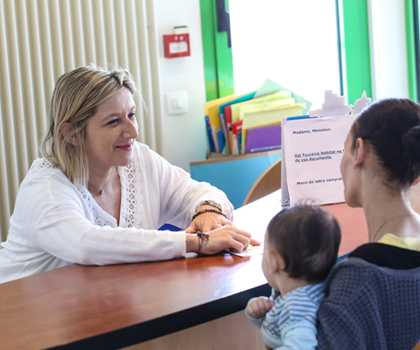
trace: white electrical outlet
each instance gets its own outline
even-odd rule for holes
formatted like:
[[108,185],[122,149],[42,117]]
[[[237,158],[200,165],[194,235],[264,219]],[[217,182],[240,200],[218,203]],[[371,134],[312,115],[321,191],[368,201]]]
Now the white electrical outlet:
[[188,96],[187,91],[180,91],[176,92],[166,93],[167,110],[167,114],[169,115],[173,115],[184,114],[188,113]]

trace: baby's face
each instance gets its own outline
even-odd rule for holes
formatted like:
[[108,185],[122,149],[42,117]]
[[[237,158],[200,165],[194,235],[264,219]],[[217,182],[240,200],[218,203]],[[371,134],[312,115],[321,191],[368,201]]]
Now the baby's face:
[[271,265],[270,260],[270,256],[269,251],[273,251],[273,247],[275,249],[269,240],[267,232],[266,232],[264,240],[264,245],[263,250],[264,248],[262,263],[262,269],[265,276],[267,280],[269,285],[276,290],[279,290],[276,285],[276,281],[275,276],[276,273]]
[[283,259],[278,252],[274,244],[270,242],[268,238],[268,234],[266,232],[264,242],[264,249],[262,263],[262,269],[265,276],[267,280],[269,285],[274,289],[284,295],[288,292],[288,289],[292,280],[288,273],[284,271],[285,267],[285,264]]

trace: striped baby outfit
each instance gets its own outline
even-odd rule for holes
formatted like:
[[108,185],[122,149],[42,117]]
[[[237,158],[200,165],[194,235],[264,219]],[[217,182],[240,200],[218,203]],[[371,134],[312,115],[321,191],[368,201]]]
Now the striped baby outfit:
[[313,349],[317,346],[316,331],[316,325],[317,313],[320,302],[324,296],[325,282],[313,285],[307,285],[296,289],[288,293],[283,298],[279,292],[273,289],[270,299],[274,305],[268,313],[263,317],[259,319],[255,319],[246,314],[253,322],[256,326],[261,327],[262,335],[265,344],[274,349],[284,347],[288,349]]

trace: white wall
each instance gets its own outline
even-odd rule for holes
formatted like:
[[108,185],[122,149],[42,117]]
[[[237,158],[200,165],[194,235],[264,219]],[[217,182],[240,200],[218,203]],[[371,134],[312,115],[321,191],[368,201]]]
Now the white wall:
[[400,0],[369,0],[369,20],[370,40],[373,100],[389,97],[394,97],[409,98],[408,86],[407,65],[404,1]]
[[[203,105],[205,101],[205,89],[200,12],[199,0],[154,0],[157,30],[160,42],[159,47],[159,64],[161,84],[161,93],[164,106],[163,110],[164,130],[164,156],[168,161],[189,171],[189,162],[204,159],[207,146],[203,117]],[[386,97],[408,97],[406,46],[405,30],[404,1],[394,0],[369,0],[372,82],[374,100]],[[171,34],[173,26],[186,25],[190,28],[191,57],[169,59],[164,58],[163,39],[163,34]],[[183,115],[173,116],[167,115],[165,94],[172,91],[187,90],[189,99],[189,112]]]
[[[204,115],[203,106],[205,102],[205,85],[201,27],[200,5],[198,0],[179,0],[175,1],[161,0],[154,0],[156,24],[159,41],[159,64],[162,99],[163,103],[164,157],[171,163],[189,171],[189,162],[205,159],[205,154],[207,147],[207,143],[204,124]],[[173,27],[186,24],[189,28],[191,48],[191,56],[187,57],[168,59],[164,57],[163,40],[163,34],[172,34]],[[187,114],[173,116],[167,114],[165,93],[183,90],[188,92],[189,110]]]

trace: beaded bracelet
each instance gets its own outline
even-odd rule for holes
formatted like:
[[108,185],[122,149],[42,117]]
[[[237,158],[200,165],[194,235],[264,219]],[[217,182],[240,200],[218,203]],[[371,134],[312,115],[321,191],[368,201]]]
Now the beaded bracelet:
[[201,202],[197,205],[196,210],[201,206],[206,205],[212,206],[220,211],[222,211],[222,206],[218,203],[212,200],[206,200]]
[[214,209],[206,209],[202,210],[194,214],[193,218],[192,216],[192,221],[198,216],[205,213],[216,213],[225,217],[226,219],[226,215],[222,212]]
[[197,232],[197,236],[199,239],[198,252],[196,253],[200,256],[202,255],[201,253],[201,249],[203,241],[204,240],[209,241],[210,235],[205,233],[199,232]]

